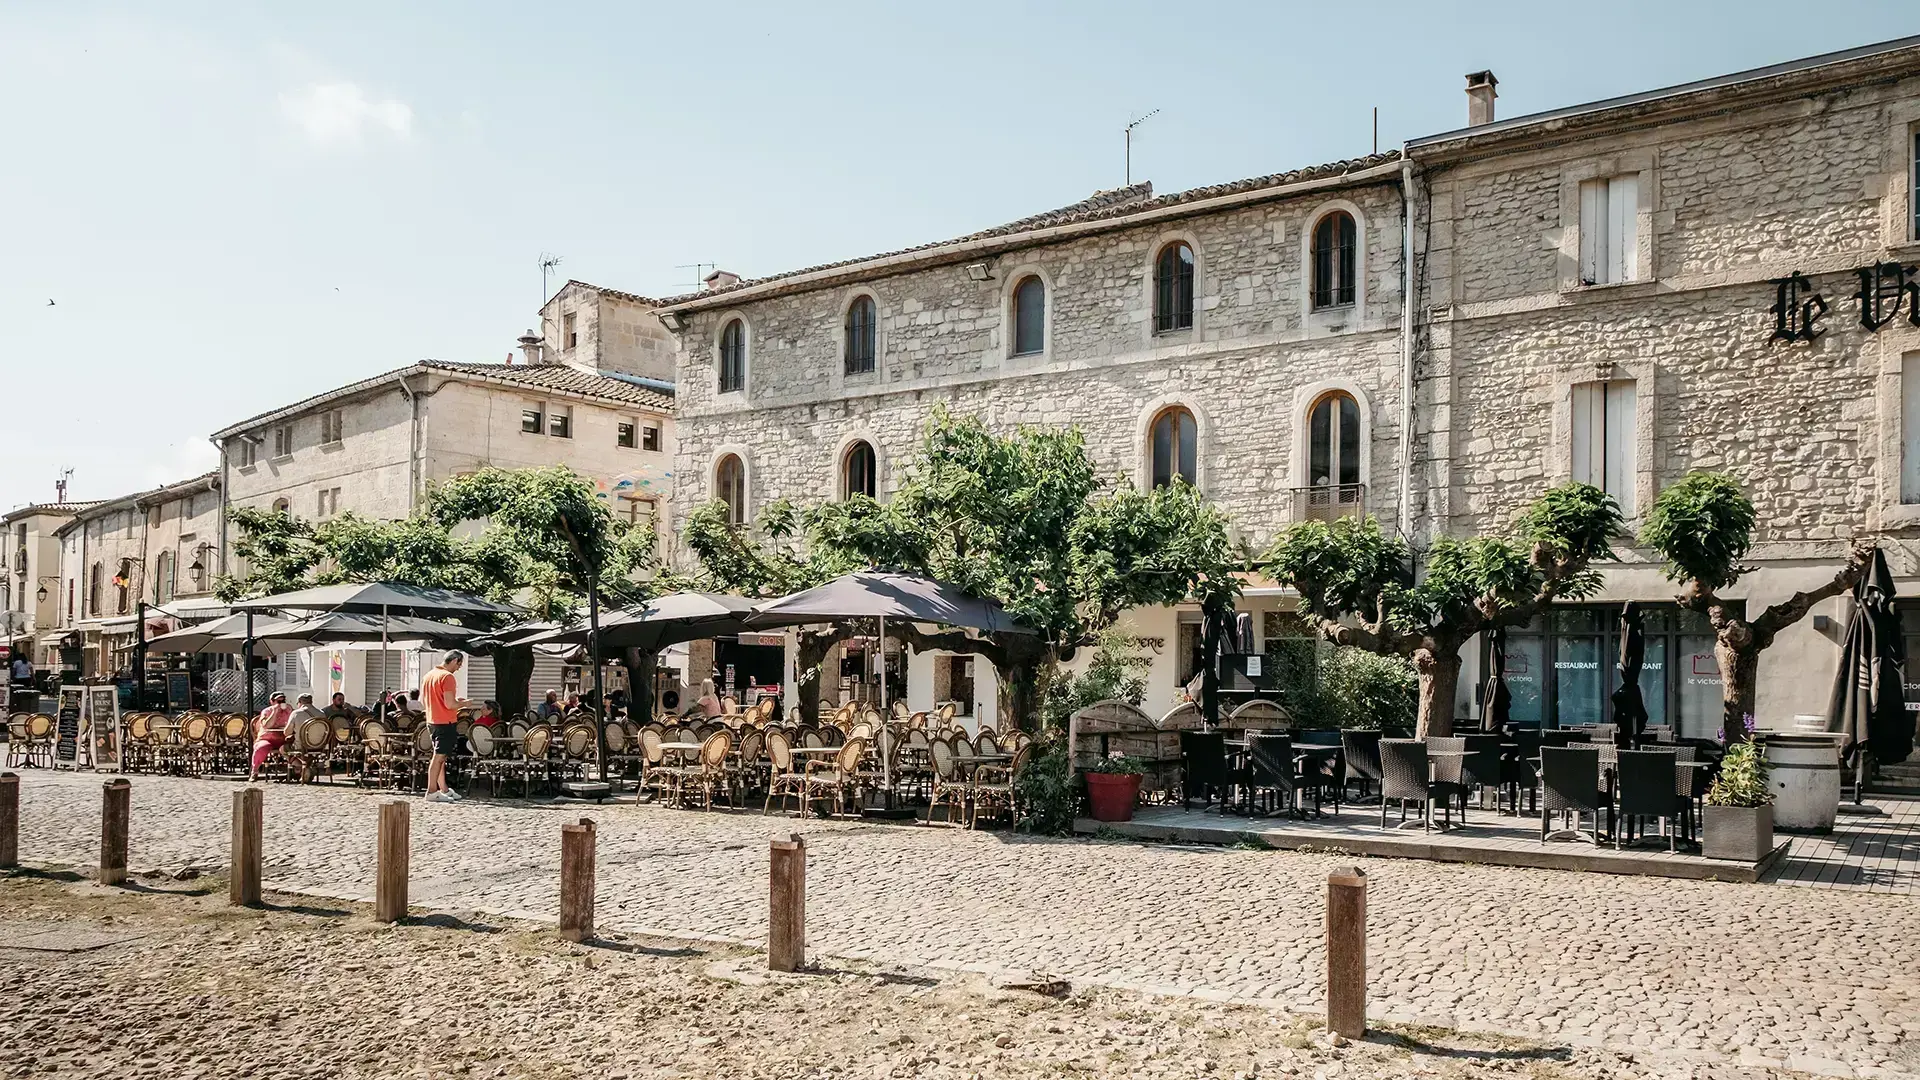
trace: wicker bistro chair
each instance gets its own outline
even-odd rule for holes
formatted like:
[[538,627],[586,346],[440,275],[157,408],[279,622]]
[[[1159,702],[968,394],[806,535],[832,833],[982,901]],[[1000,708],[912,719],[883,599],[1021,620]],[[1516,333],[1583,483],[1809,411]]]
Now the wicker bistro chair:
[[[766,733],[764,729],[751,728],[743,732],[725,764],[730,787],[737,793],[737,801],[743,803],[751,793],[759,790],[765,784],[765,761]],[[734,806],[736,799],[730,798],[729,804]]]
[[723,729],[710,734],[703,742],[695,764],[682,768],[676,794],[684,800],[692,788],[701,791],[704,809],[711,809],[715,790],[728,789],[730,806],[735,804],[731,796],[730,776],[727,759],[732,749],[732,734]]
[[1677,789],[1677,758],[1672,750],[1654,750],[1634,751],[1618,751],[1616,770],[1619,821],[1614,836],[1616,851],[1621,847],[1623,836],[1646,818],[1658,819],[1671,853],[1676,848],[1671,823],[1679,804]]
[[866,739],[855,737],[846,740],[829,760],[808,762],[803,775],[804,803],[809,806],[818,796],[829,793],[833,796],[836,816],[845,815],[848,795],[853,795],[857,806],[858,794],[863,781],[862,766],[868,744]]
[[[6,765],[9,769],[25,765],[38,765],[32,758],[33,742],[31,733],[33,718],[36,714],[24,713],[14,713],[8,717],[8,743]],[[127,759],[123,753],[123,763]]]
[[1549,816],[1554,813],[1575,814],[1573,836],[1579,837],[1578,815],[1590,813],[1595,818],[1591,842],[1599,844],[1599,816],[1603,802],[1600,786],[1600,762],[1597,748],[1542,746],[1539,782],[1539,804],[1541,816],[1541,843],[1549,839]]
[[763,814],[769,812],[775,799],[792,795],[801,798],[799,811],[805,813],[805,778],[795,767],[795,758],[791,751],[791,744],[786,733],[770,729],[766,734],[766,751],[770,763]]
[[1381,733],[1376,730],[1342,730],[1341,745],[1349,783],[1358,782],[1362,799],[1370,796],[1370,788],[1378,788],[1383,782],[1383,766],[1381,756]]
[[[1290,735],[1247,732],[1247,771],[1243,788],[1247,809],[1251,812],[1257,803],[1269,813],[1284,809],[1291,813],[1298,813],[1300,805],[1296,783],[1295,755]],[[1263,796],[1273,797],[1273,801],[1261,802]]]
[[929,744],[930,771],[928,777],[928,822],[932,823],[934,811],[944,802],[949,806],[948,824],[956,824],[959,815],[963,815],[971,800],[970,781],[957,760],[957,744],[964,745],[964,737],[956,735],[948,738],[933,738]]
[[1184,731],[1179,732],[1182,763],[1182,806],[1187,809],[1195,795],[1209,800],[1218,796],[1224,805],[1227,787],[1230,779],[1225,756],[1224,735],[1219,732]]
[[1465,792],[1457,777],[1461,758],[1429,759],[1427,743],[1418,740],[1382,739],[1379,744],[1382,772],[1381,795],[1381,828],[1386,828],[1387,801],[1397,801],[1401,807],[1401,824],[1405,823],[1406,803],[1417,801],[1422,805],[1423,830],[1431,830],[1432,805],[1436,799],[1444,803],[1457,793]]
[[[322,770],[331,773],[331,751],[333,734],[331,722],[323,717],[312,717],[302,722],[292,734],[282,751],[287,763],[288,778],[309,782]],[[189,731],[183,727],[183,738],[191,738]]]
[[1698,802],[1705,793],[1705,778],[1700,770],[1690,767],[1695,762],[1698,751],[1696,747],[1675,745],[1669,748],[1676,758],[1675,780],[1676,810],[1680,820],[1682,837],[1689,842],[1693,841],[1698,817],[1697,808]]
[[1494,810],[1498,810],[1503,784],[1501,753],[1502,736],[1491,734],[1461,736],[1467,755],[1463,764],[1463,781],[1471,787],[1477,787],[1480,792],[1482,809],[1486,808],[1486,798],[1490,791],[1494,796]]
[[980,814],[985,809],[992,817],[1004,810],[1009,824],[1017,823],[1019,808],[1019,783],[1026,771],[1031,752],[1029,748],[1022,748],[1016,752],[1012,761],[1006,766],[983,766],[976,770],[971,785],[972,809],[968,816],[968,828],[976,828]]

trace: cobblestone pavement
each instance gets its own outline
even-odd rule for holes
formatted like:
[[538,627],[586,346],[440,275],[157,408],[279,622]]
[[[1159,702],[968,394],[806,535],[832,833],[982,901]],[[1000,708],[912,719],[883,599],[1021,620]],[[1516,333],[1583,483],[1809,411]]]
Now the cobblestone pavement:
[[[559,825],[585,814],[598,821],[601,928],[700,940],[753,943],[765,934],[767,839],[801,830],[809,843],[808,932],[813,953],[917,968],[1033,972],[1126,989],[1316,1011],[1320,1007],[1322,893],[1327,872],[1356,860],[1317,854],[1041,839],[934,828],[681,811],[642,806],[562,807],[476,801],[413,805],[412,897],[416,906],[551,920],[556,906]],[[1920,904],[1911,897],[1391,860],[1359,860],[1371,877],[1369,958],[1373,1015],[1394,1020],[1692,1058],[1839,1073],[1920,1075]],[[269,887],[353,899],[370,898],[378,797],[344,788],[271,786],[266,797]],[[131,861],[137,869],[225,865],[232,783],[135,777]],[[100,776],[23,773],[22,856],[27,863],[87,864],[97,857]]]
[[227,908],[218,879],[134,891],[0,876],[0,1077],[75,1076],[152,1080],[479,1077],[598,1080],[710,1076],[738,1080],[980,1080],[1034,1080],[1065,1077],[1368,1080],[1416,1076],[1452,1080],[1508,1075],[1534,1080],[1764,1080],[1776,1069],[1692,1062],[1503,1036],[1388,1027],[1359,1042],[1333,1046],[1311,1019],[1265,1010],[1090,987],[1044,994],[955,973],[931,979],[848,962],[798,975],[769,975],[760,956],[727,946],[688,946],[631,937],[570,946],[540,928],[495,917],[462,924],[437,916],[392,929],[374,925],[365,910],[325,899],[265,912]]

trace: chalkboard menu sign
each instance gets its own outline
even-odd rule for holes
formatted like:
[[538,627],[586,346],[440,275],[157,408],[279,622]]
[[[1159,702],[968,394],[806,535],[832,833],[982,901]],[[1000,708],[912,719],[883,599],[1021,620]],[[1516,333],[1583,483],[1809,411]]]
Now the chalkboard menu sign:
[[168,708],[174,710],[182,710],[191,708],[191,677],[189,672],[168,672],[166,679],[166,699]]
[[117,686],[109,684],[88,687],[86,728],[91,732],[92,739],[90,764],[95,766],[117,764],[119,757],[119,706]]
[[59,691],[57,706],[54,757],[56,767],[77,767],[79,755],[83,747],[83,700],[84,688],[77,686],[62,686]]

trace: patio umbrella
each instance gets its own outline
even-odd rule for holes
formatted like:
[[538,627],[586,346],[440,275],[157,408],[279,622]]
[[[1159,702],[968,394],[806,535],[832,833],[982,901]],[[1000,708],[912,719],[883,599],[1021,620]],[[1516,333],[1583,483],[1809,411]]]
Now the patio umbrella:
[[1496,628],[1490,634],[1489,671],[1483,691],[1483,726],[1488,733],[1503,734],[1510,721],[1512,695],[1505,678],[1506,658],[1506,628]]
[[267,609],[289,611],[336,611],[366,614],[398,614],[435,618],[516,613],[520,609],[466,593],[394,582],[371,582],[322,586],[234,602],[228,605],[235,609]]
[[[246,614],[236,614],[190,626],[148,639],[147,648],[151,651],[181,654],[196,654],[208,652],[238,653],[239,649],[237,642],[244,639],[247,619]],[[263,657],[273,655],[270,651],[260,648],[255,651],[256,656]],[[217,644],[225,647],[209,647]]]
[[[610,613],[600,622],[600,641],[603,647],[634,648],[652,652],[681,642],[740,633],[752,629],[745,619],[761,601],[731,595],[699,592],[678,592],[657,597],[640,605]],[[589,636],[586,625],[554,625],[549,630],[519,639],[518,643],[582,643]]]
[[1905,646],[1900,615],[1894,605],[1895,588],[1884,554],[1876,548],[1869,569],[1854,589],[1854,610],[1845,635],[1828,712],[1828,729],[1849,735],[1861,782],[1866,778],[1868,753],[1880,764],[1894,764],[1905,760],[1913,753],[1915,730],[1913,714],[1905,710],[1904,687]]
[[396,640],[424,641],[437,645],[464,644],[477,636],[477,631],[457,625],[408,616],[385,616],[339,612],[329,612],[255,629],[255,638],[276,647],[297,648],[312,645]]
[[1642,615],[1635,601],[1626,601],[1620,617],[1621,640],[1618,665],[1619,685],[1611,696],[1617,745],[1627,749],[1637,745],[1644,731],[1648,715],[1639,681],[1645,655],[1645,635]]
[[[820,586],[761,604],[745,620],[749,626],[775,627],[870,617],[879,619],[880,659],[880,711],[885,716],[888,706],[884,659],[885,625],[888,618],[950,626],[992,633],[1027,633],[998,603],[967,595],[952,585],[913,575],[881,571],[847,573]],[[890,766],[883,755],[884,780],[890,788]]]

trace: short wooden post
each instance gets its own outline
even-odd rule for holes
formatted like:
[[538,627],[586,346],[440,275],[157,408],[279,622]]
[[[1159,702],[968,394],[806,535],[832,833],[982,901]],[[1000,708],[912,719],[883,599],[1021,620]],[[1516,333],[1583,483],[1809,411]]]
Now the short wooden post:
[[102,885],[117,885],[126,881],[130,820],[130,782],[125,779],[116,779],[103,783],[103,802],[99,873],[98,880]]
[[1330,873],[1327,884],[1326,921],[1327,1026],[1330,1031],[1350,1039],[1362,1038],[1366,1030],[1366,933],[1367,877],[1361,868]]
[[0,870],[16,869],[18,862],[19,777],[14,772],[0,773]]
[[246,788],[233,793],[231,835],[229,903],[235,906],[259,906],[262,901],[262,875],[264,792],[258,788]]
[[392,801],[381,804],[378,831],[375,906],[375,918],[382,923],[397,923],[406,916],[408,908],[408,882],[410,851],[410,805],[403,801]]
[[582,817],[578,824],[562,825],[561,875],[559,901],[559,933],[567,940],[578,942],[592,939],[594,932],[596,830],[592,820]]
[[771,841],[768,961],[770,971],[790,972],[798,970],[805,965],[805,888],[806,854],[805,842],[799,834],[792,834],[788,841]]

